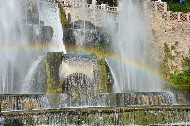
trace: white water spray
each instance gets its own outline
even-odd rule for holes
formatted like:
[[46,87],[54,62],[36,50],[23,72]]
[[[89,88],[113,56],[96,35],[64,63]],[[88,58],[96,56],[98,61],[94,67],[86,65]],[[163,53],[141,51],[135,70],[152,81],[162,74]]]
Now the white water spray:
[[[53,37],[51,42],[49,43],[48,44],[48,51],[59,52],[63,51],[62,52],[66,53],[65,47],[63,43],[63,32],[61,23],[59,15],[59,11],[58,4],[56,3],[48,2],[37,0],[37,5],[36,5],[39,11],[39,19],[44,22],[44,25],[47,26],[51,26],[53,29]],[[35,79],[34,77],[37,70],[37,68],[40,63],[40,62],[43,58],[42,56],[38,56],[40,57],[35,61],[33,63],[30,68],[26,77],[25,76],[25,81],[22,87],[22,93],[30,93],[32,86],[35,85]],[[37,93],[39,92],[34,92]],[[33,91],[32,93],[34,93]]]
[[18,65],[14,63],[16,62],[14,61],[19,60],[15,58],[17,58],[19,54],[19,47],[20,47],[26,44],[24,40],[23,29],[21,23],[22,25],[21,16],[21,8],[20,8],[18,0],[12,0],[8,1],[0,0],[0,16],[1,14],[0,23],[0,45],[1,49],[0,54],[1,59],[0,60],[0,93],[8,93],[12,92],[13,88],[14,71],[14,67]]
[[43,21],[45,26],[51,26],[53,29],[53,37],[51,43],[49,43],[49,45],[50,51],[57,52],[61,52],[62,50],[65,54],[66,52],[65,47],[63,43],[63,31],[59,15],[59,10],[58,5],[57,3],[41,1],[40,0],[38,9],[40,10],[39,13],[40,20]]
[[[156,64],[151,57],[150,51],[150,47],[148,41],[149,36],[150,38],[150,33],[147,22],[145,21],[144,17],[143,12],[139,3],[131,0],[123,0],[119,7],[120,8],[119,17],[119,29],[118,33],[112,32],[113,40],[113,45],[112,45],[114,52],[118,57],[121,60],[114,62],[110,63],[111,68],[115,75],[116,75],[118,82],[118,86],[114,85],[117,89],[114,90],[123,92],[126,91],[160,91],[161,86],[160,83],[160,79],[154,75],[150,73],[150,69],[151,70],[157,71],[157,66]],[[109,59],[108,62],[112,62]]]
[[32,63],[31,67],[28,72],[25,78],[24,83],[22,87],[21,93],[26,93],[24,94],[31,93],[36,93],[32,91],[31,87],[34,86],[35,86],[35,74],[37,70],[39,64],[42,60],[43,58],[44,60],[44,56],[39,56],[37,60],[36,61]]

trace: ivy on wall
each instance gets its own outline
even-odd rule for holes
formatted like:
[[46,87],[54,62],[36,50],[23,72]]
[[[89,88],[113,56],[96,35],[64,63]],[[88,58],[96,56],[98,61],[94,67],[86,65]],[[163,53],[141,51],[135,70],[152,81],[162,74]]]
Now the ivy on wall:
[[[161,74],[168,82],[174,86],[186,91],[190,92],[190,57],[187,57],[182,60],[184,61],[181,61],[183,65],[183,70],[181,71],[174,70],[175,68],[171,66],[169,68],[168,62],[169,60],[172,61],[175,59],[175,55],[174,57],[171,53],[172,50],[176,51],[175,50],[175,45],[172,45],[171,48],[168,44],[164,43],[164,55],[161,65]],[[170,71],[175,71],[173,72]]]

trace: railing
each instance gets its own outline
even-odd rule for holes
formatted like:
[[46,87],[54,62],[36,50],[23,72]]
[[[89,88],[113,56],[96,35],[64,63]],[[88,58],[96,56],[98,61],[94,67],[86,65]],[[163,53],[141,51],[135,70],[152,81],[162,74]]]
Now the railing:
[[59,2],[61,0],[47,0],[45,1],[52,2]]
[[165,13],[166,17],[167,20],[170,21],[185,22],[190,22],[190,13],[176,12],[168,11],[167,8],[167,4],[166,2],[150,1],[145,1],[144,6],[145,4],[145,9],[147,9],[153,11],[161,12]]
[[172,21],[185,22],[190,22],[190,13],[177,12],[173,12],[169,11],[167,13],[167,20]]
[[[190,13],[176,12],[168,11],[167,8],[167,3],[165,2],[154,1],[146,0],[144,3],[144,5],[145,9],[152,10],[150,11],[164,12],[166,16],[166,19],[169,21],[187,22],[190,22]],[[90,9],[104,10],[108,11],[115,12],[119,11],[119,8],[117,7],[112,7],[108,6],[105,4],[99,5],[95,5],[95,6],[91,4],[82,4],[81,2],[77,2],[73,4],[71,4],[73,3],[68,1],[63,5],[66,7],[72,7],[76,8],[83,7],[83,6]],[[61,1],[63,0],[46,0],[50,2],[56,2]]]
[[71,2],[69,3],[64,3],[64,6],[67,7],[72,7],[76,8],[83,7],[83,6],[87,8],[95,9],[100,10],[104,10],[104,9],[108,11],[118,11],[119,10],[118,7],[112,7],[108,6],[105,4],[99,5],[95,5],[95,6],[91,4],[83,4],[79,2],[72,4]]
[[155,11],[157,11],[166,12],[167,10],[167,3],[165,2],[151,1],[150,2],[146,1],[145,2],[145,8]]

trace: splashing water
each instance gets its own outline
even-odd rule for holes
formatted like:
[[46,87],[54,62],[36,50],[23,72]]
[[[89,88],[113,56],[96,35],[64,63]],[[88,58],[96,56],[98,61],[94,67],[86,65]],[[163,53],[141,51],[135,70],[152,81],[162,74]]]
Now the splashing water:
[[31,67],[28,72],[25,78],[24,83],[22,87],[21,93],[36,93],[32,91],[31,88],[32,86],[36,86],[35,83],[36,85],[35,80],[35,74],[37,70],[38,66],[42,60],[43,58],[44,60],[44,56],[39,56],[37,60],[36,61],[32,63]]
[[50,51],[57,52],[61,52],[62,50],[65,54],[66,52],[65,47],[63,43],[63,31],[59,15],[59,10],[58,5],[57,3],[41,1],[39,3],[39,7],[38,7],[40,11],[39,12],[39,16],[41,21],[44,21],[44,25],[49,26],[51,26],[53,29],[53,37],[51,43],[49,45]]
[[[37,0],[37,6],[39,14],[39,19],[44,22],[44,25],[47,26],[51,26],[53,29],[53,37],[51,42],[49,43],[48,44],[48,51],[59,52],[63,51],[62,52],[66,53],[65,46],[64,46],[62,38],[63,38],[63,32],[61,23],[59,15],[59,10],[58,5],[57,3],[47,2],[39,0]],[[26,77],[25,76],[25,81],[22,87],[22,93],[28,93],[31,91],[32,85],[33,87],[35,82],[36,84],[36,81],[34,77],[37,70],[37,68],[40,63],[40,62],[43,58],[43,56],[41,56],[35,61],[34,61],[30,68]],[[42,89],[41,89],[36,92],[34,91],[31,93],[37,93],[42,92]],[[36,89],[40,87],[38,86],[37,86],[35,90],[38,90]]]
[[[14,67],[17,66],[19,66],[14,62],[17,60],[23,60],[21,59],[15,59],[19,57],[19,52],[18,47],[22,46],[26,44],[24,34],[23,36],[23,31],[21,17],[21,11],[18,0],[5,1],[1,0],[0,1],[0,16],[1,14],[0,23],[0,48],[1,46],[0,55],[1,59],[0,60],[0,93],[8,93],[13,91],[14,75],[15,70]],[[14,47],[14,51],[13,51],[11,47]],[[20,68],[19,71],[21,71]]]
[[[115,90],[120,92],[127,91],[160,91],[160,87],[161,87],[159,78],[154,76],[148,72],[147,73],[145,68],[139,69],[143,66],[147,66],[151,68],[156,70],[157,68],[157,64],[153,61],[151,56],[149,52],[150,52],[150,47],[148,41],[148,39],[150,36],[148,25],[144,18],[142,9],[140,3],[132,1],[133,0],[125,0],[120,4],[119,21],[119,28],[118,33],[114,33],[113,28],[112,31],[113,40],[112,46],[115,54],[119,57],[120,61],[114,62],[108,61],[110,65],[112,70],[117,78],[117,79],[119,86],[115,85]],[[140,67],[138,67],[133,64],[139,64]]]

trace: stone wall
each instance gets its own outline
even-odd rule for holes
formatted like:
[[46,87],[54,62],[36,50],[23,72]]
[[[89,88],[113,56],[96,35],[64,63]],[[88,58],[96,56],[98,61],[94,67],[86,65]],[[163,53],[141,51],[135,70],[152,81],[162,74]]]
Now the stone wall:
[[51,41],[51,40],[53,36],[53,28],[49,26],[37,25],[24,25],[24,30],[27,36],[29,42],[42,42],[42,44],[46,44]]
[[153,40],[157,46],[155,47],[159,47],[160,54],[160,58],[158,59],[163,59],[164,57],[164,45],[167,45],[169,48],[170,57],[168,57],[168,64],[170,68],[172,70],[171,72],[177,71],[181,71],[182,69],[182,62],[184,58],[189,56],[190,52],[190,45],[189,40],[190,42],[190,36],[189,32],[190,30],[190,26],[189,22],[175,21],[168,20],[168,17],[165,12],[153,11],[149,11],[152,30],[152,34],[154,38]]
[[69,23],[70,23],[81,20],[89,21],[97,27],[101,27],[105,26],[106,20],[105,21],[106,15],[107,12],[109,16],[113,17],[116,21],[118,20],[118,16],[117,11],[105,10],[105,11],[102,9],[96,9],[98,8],[94,9],[91,4],[87,7],[77,7],[73,8],[69,7],[65,7],[65,11],[68,21],[69,19]]

